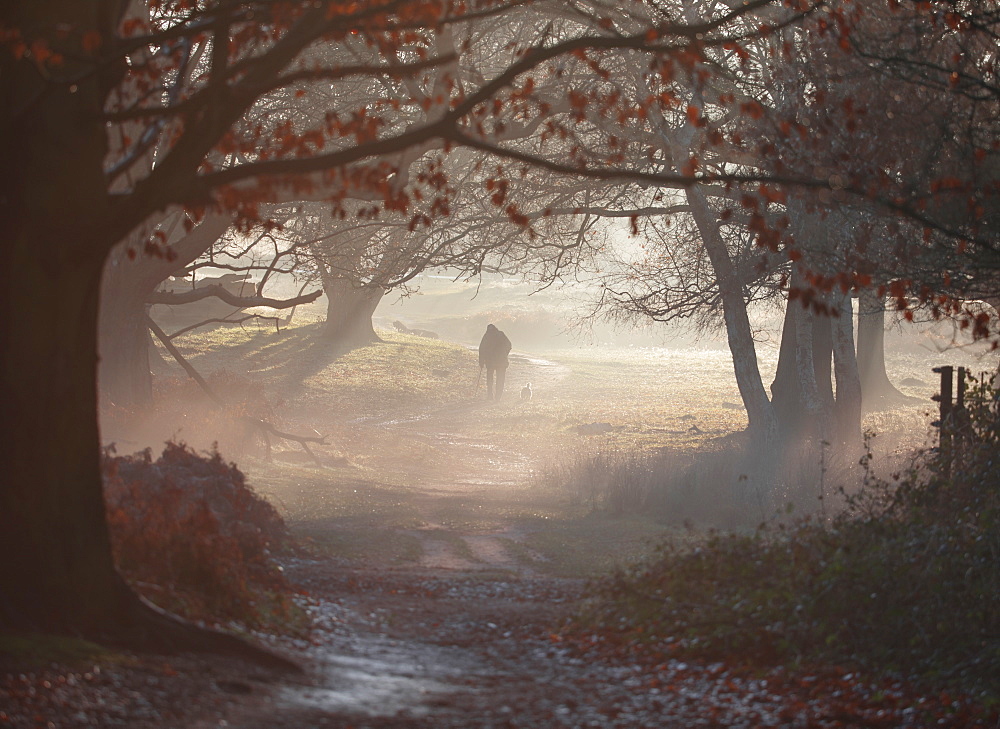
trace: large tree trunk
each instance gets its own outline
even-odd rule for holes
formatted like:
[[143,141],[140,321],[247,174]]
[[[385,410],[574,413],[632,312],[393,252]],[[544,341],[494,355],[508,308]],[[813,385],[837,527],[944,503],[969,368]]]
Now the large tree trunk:
[[[114,570],[103,506],[96,407],[96,312],[101,270],[100,259],[59,262],[42,231],[24,232],[20,240],[7,241],[10,254],[0,285],[6,299],[4,308],[3,413],[11,428],[7,435],[4,486],[0,492],[0,584],[4,585],[0,614],[5,624],[75,630],[94,634],[125,623],[133,598]],[[30,309],[18,308],[16,303],[32,301]]]
[[[778,362],[774,380],[771,385],[772,401],[780,432],[786,436],[791,434],[820,435],[819,422],[823,412],[829,413],[833,407],[834,398],[832,384],[831,364],[833,343],[831,323],[828,317],[821,317],[803,308],[799,302],[790,300],[786,304]],[[799,351],[800,327],[806,340],[803,349]]]
[[381,287],[361,285],[345,277],[323,276],[323,288],[328,300],[327,315],[323,336],[327,341],[346,346],[355,346],[381,341],[373,328],[372,317],[385,292]]
[[[0,52],[0,239],[4,264],[0,268],[0,348],[2,352],[0,406],[6,428],[0,483],[0,629],[54,630],[166,649],[202,648],[241,652],[282,665],[289,663],[227,636],[190,627],[144,603],[123,581],[114,567],[103,501],[97,409],[97,317],[103,264],[118,233],[108,233],[117,224],[102,167],[107,148],[102,118],[103,79],[82,51],[68,55],[58,70],[76,83],[50,82],[31,59]],[[115,3],[52,0],[42,3],[17,3],[4,8],[1,19],[27,36],[71,30],[72,37],[83,37],[119,17]]]
[[[76,84],[47,85],[30,61],[14,62],[7,53],[0,56],[0,170],[0,231],[4,260],[0,272],[3,385],[0,406],[7,428],[0,493],[0,619],[4,624],[100,631],[123,619],[129,603],[135,601],[114,570],[105,520],[99,460],[96,383],[96,322],[102,263],[107,252],[91,222],[109,214],[109,201],[101,164],[107,147],[99,115],[103,97],[92,69]],[[60,17],[77,32],[98,27],[98,3],[67,3],[21,3],[13,22],[31,30],[49,27],[52,17]]]
[[886,372],[884,343],[885,333],[885,301],[872,290],[864,289],[859,293],[857,351],[857,357],[862,393],[862,401],[864,409],[869,412],[878,410],[892,403],[907,399],[890,381]]
[[[853,320],[849,296],[843,297],[837,294],[834,301],[839,317],[818,316],[792,300],[787,303],[777,370],[771,391],[782,434],[794,433],[821,438],[835,438],[840,442],[854,441],[860,430],[861,406],[860,380],[854,351]],[[836,394],[832,391],[835,380]]]
[[99,323],[99,382],[101,397],[131,412],[138,412],[152,405],[152,378],[150,363],[151,336],[146,325],[147,299],[163,281],[204,254],[226,230],[230,223],[228,216],[211,213],[191,231],[179,237],[171,237],[170,244],[175,257],[168,260],[141,254],[133,258],[127,255],[128,247],[141,250],[141,241],[133,240],[120,243],[112,251],[104,268]]
[[104,508],[97,415],[97,314],[103,259],[84,244],[76,251],[58,250],[65,232],[39,225],[5,226],[7,246],[7,265],[0,267],[0,289],[3,293],[0,338],[3,347],[1,408],[8,423],[0,498],[0,630],[41,630],[71,633],[156,650],[211,650],[242,655],[275,667],[296,668],[289,661],[227,635],[190,626],[144,602],[124,582],[114,567]]

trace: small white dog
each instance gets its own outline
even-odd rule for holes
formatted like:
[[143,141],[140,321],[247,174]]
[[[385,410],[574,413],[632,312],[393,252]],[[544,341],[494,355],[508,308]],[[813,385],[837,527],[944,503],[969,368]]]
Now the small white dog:
[[522,401],[530,401],[532,397],[531,383],[529,381],[521,390],[520,396]]

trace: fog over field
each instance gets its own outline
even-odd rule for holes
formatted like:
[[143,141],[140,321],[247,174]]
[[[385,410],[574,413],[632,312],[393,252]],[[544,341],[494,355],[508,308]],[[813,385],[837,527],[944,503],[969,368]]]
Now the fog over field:
[[1000,127],[1000,0],[276,0],[5,1],[0,12],[0,406],[6,437],[0,480],[0,726],[288,729],[334,726],[385,729],[894,726],[902,729],[1000,727]]
[[[104,436],[120,449],[153,447],[172,437],[200,450],[217,443],[223,457],[237,462],[260,492],[273,499],[288,519],[316,537],[334,541],[343,552],[361,558],[374,530],[394,533],[394,546],[413,562],[459,559],[442,542],[412,541],[436,530],[524,544],[555,528],[582,535],[591,527],[632,555],[645,535],[693,522],[701,527],[747,528],[782,515],[831,514],[838,508],[837,488],[856,489],[864,476],[856,465],[863,452],[860,436],[847,452],[803,442],[786,453],[759,454],[776,465],[775,483],[746,485],[750,464],[739,453],[748,422],[723,331],[657,323],[635,327],[585,317],[594,290],[582,286],[539,289],[529,282],[498,274],[467,282],[437,271],[417,277],[410,296],[386,296],[372,316],[380,341],[348,352],[321,346],[312,340],[324,320],[325,300],[297,308],[291,321],[277,328],[267,320],[199,329],[176,340],[184,357],[241,413],[258,413],[292,434],[325,435],[325,442],[305,445],[272,437],[268,447],[258,435],[222,415],[161,346],[155,368],[159,393],[186,398],[174,419],[165,411],[135,432],[107,423]],[[997,357],[986,346],[969,344],[952,325],[890,323],[886,336],[886,370],[905,398],[865,413],[861,422],[874,456],[871,471],[885,474],[899,468],[916,448],[935,444],[937,377],[932,368],[944,364],[967,367],[973,373],[996,371]],[[503,400],[489,403],[474,352],[488,323],[501,327],[513,343]],[[778,364],[781,313],[760,308],[756,340],[761,379],[770,384]],[[595,565],[612,563],[620,556],[597,541]],[[176,329],[178,312],[154,306],[153,316]],[[496,548],[485,565],[514,559]],[[592,520],[602,514],[628,518],[617,525]],[[521,401],[521,388],[532,386],[531,401]],[[477,563],[467,552],[459,564]],[[452,522],[438,514],[454,510]]]

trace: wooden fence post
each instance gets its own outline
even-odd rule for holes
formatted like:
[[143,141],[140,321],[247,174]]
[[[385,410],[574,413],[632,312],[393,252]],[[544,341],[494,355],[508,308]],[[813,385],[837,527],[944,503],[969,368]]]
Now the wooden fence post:
[[[939,451],[941,458],[941,465],[945,478],[950,477],[952,456],[953,436],[953,402],[952,397],[954,368],[949,365],[933,368],[933,372],[940,373],[940,392],[931,398],[939,403],[939,420],[931,424],[937,426],[939,430]],[[964,368],[960,368],[961,375],[959,389],[960,397],[964,397]]]

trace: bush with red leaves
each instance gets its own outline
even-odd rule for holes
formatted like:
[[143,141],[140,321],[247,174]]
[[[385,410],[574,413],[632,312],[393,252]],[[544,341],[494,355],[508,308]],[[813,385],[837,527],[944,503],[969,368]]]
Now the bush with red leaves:
[[155,463],[149,449],[133,456],[104,455],[105,504],[116,564],[135,589],[160,606],[188,618],[211,623],[235,620],[254,627],[289,617],[291,588],[271,556],[271,549],[289,544],[287,528],[276,510],[247,486],[243,475],[235,465],[225,463],[217,451],[208,457],[197,455],[186,446],[170,442]]

